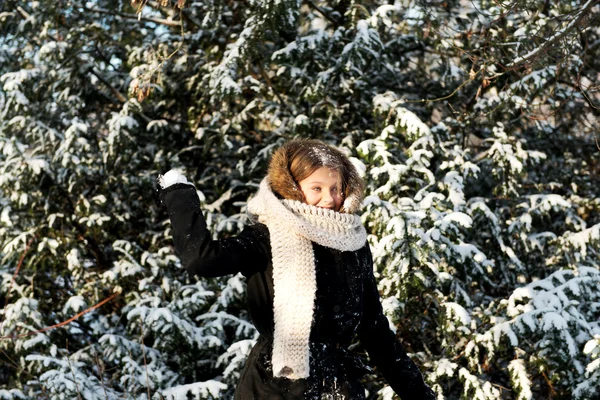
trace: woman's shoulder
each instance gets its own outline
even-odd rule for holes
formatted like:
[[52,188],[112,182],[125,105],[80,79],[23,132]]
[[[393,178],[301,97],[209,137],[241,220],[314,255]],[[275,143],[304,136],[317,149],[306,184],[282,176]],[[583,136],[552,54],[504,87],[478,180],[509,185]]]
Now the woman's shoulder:
[[269,231],[266,225],[256,222],[251,222],[245,226],[241,233],[235,237],[240,241],[244,242],[249,245],[257,245],[263,249],[263,251],[270,251],[270,238]]
[[236,236],[229,239],[230,240],[237,243],[238,247],[235,248],[243,251],[246,255],[252,256],[253,260],[246,260],[249,262],[255,262],[259,265],[265,265],[262,263],[268,263],[271,257],[270,238],[268,229],[264,224],[256,223],[251,223],[246,225],[242,232]]
[[250,234],[254,236],[258,239],[269,240],[270,236],[268,228],[265,224],[256,221],[252,221],[245,227],[244,231],[246,231]]

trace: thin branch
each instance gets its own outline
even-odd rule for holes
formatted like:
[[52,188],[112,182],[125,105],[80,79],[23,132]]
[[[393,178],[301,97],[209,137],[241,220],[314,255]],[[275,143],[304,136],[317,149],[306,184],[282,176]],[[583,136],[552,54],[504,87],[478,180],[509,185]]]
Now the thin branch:
[[312,1],[310,0],[305,0],[306,4],[310,5],[309,6],[317,11],[330,22],[337,25],[339,22],[322,9]]
[[[26,255],[29,251],[34,241],[37,237],[36,233],[29,241],[26,246],[20,258],[15,271],[13,274],[8,290],[6,294],[4,307],[2,311],[6,311],[6,309],[13,284],[15,281],[18,275],[24,261]],[[0,335],[3,331],[4,320],[0,324]],[[5,313],[2,314],[5,315]]]
[[68,338],[66,341],[66,345],[67,357],[66,355],[67,360],[71,373],[73,377],[73,381],[75,385],[77,394],[78,394],[78,398],[79,400],[83,400],[81,396],[81,394],[78,383],[77,384],[77,379],[74,373],[73,367],[72,367],[70,359],[68,352],[69,352],[68,347]]
[[587,102],[590,107],[597,111],[600,110],[600,107],[596,106],[593,102],[592,100],[583,88],[581,84],[577,83],[578,84],[561,79],[557,81],[557,82],[566,86],[572,87],[573,89],[578,90],[582,93],[583,96],[585,101]]
[[432,99],[409,100],[405,100],[402,102],[407,103],[427,103],[440,101],[448,99],[452,97],[462,88],[469,83],[472,82],[479,73],[482,72],[483,68],[481,68],[476,72],[474,72],[474,74],[470,76],[470,78],[466,80],[462,83],[453,91],[449,94],[440,98]]
[[28,13],[20,6],[19,7],[18,5],[17,10],[25,19],[27,19],[31,17],[29,13]]
[[523,56],[518,57],[506,66],[507,69],[514,68],[522,64],[527,63],[541,54],[548,48],[568,34],[572,29],[580,24],[587,14],[596,4],[600,3],[600,0],[588,0],[586,4],[581,8],[574,19],[570,21],[568,25],[557,32],[547,40],[544,43],[527,54]]
[[104,382],[103,376],[104,372],[104,368],[100,362],[98,356],[98,352],[97,354],[96,348],[92,347],[94,351],[94,354],[96,365],[98,369],[98,376],[104,392],[105,398],[107,399],[109,398],[106,389]]
[[201,23],[187,13],[182,9],[183,10],[180,10],[181,15],[183,15],[184,19],[194,25],[198,28],[201,28]]
[[548,377],[544,371],[542,371],[542,375],[544,378],[547,384],[549,389],[552,396],[556,396],[557,393]]
[[[178,9],[183,17],[186,21],[190,22],[197,27],[200,28],[202,27],[202,24],[182,9]],[[158,2],[154,1],[149,1],[145,4],[153,8],[162,11],[166,9],[164,8],[167,8],[170,16],[172,16],[176,13],[170,8],[161,6]]]
[[259,67],[261,74],[267,83],[267,84],[273,91],[273,92],[279,100],[282,105],[289,111],[291,112],[292,111],[285,101],[281,96],[277,89],[274,87],[270,79],[266,73],[265,72],[261,64],[259,62]]
[[177,21],[170,20],[154,17],[145,17],[132,14],[121,13],[119,12],[101,9],[95,8],[86,10],[89,11],[107,15],[111,15],[125,19],[128,19],[142,21],[155,23],[172,27],[179,27],[180,23]]
[[90,67],[88,72],[89,72],[95,76],[100,81],[106,86],[108,87],[111,92],[117,99],[120,103],[124,103],[128,100],[115,88],[103,77],[97,72],[95,71],[93,67]]
[[14,339],[27,337],[32,335],[49,331],[54,329],[60,327],[67,325],[76,320],[80,317],[102,306],[108,302],[112,300],[122,292],[119,291],[114,293],[110,296],[102,301],[87,309],[79,313],[67,320],[54,325],[49,326],[41,329],[28,332],[23,334],[15,335],[1,336],[0,340],[14,340]]
[[142,317],[141,322],[141,335],[140,339],[142,351],[145,370],[147,389],[148,395],[148,399],[150,399],[150,386],[148,370],[147,362],[146,357],[145,346],[143,338],[144,338],[144,320]]
[[493,387],[494,386],[504,390],[508,392],[511,392],[511,389],[508,388],[499,384],[495,383],[491,383]]

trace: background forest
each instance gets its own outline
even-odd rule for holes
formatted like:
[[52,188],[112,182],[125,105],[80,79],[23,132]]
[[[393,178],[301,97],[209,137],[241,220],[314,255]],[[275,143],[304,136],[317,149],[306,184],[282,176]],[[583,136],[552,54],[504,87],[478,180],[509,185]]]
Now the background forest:
[[[247,221],[245,205],[265,173],[270,152],[290,137],[317,137],[344,150],[363,174],[368,190],[361,216],[368,230],[383,302],[394,329],[440,399],[600,399],[600,149],[597,138],[600,101],[600,0],[494,0],[249,0],[17,1],[0,2],[0,336],[0,399],[229,399],[256,334],[245,312],[244,280],[240,277],[195,280],[185,274],[173,250],[167,213],[155,203],[156,175],[177,167],[195,184],[215,238],[237,233]],[[379,376],[364,377],[371,399],[394,397]]]

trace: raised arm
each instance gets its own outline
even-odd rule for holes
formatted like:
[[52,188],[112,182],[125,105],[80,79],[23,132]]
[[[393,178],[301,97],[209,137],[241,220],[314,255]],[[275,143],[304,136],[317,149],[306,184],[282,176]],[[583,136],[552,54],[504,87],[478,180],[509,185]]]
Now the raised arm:
[[165,187],[161,190],[160,197],[167,210],[171,222],[175,249],[183,265],[190,274],[205,277],[216,277],[240,272],[246,276],[264,269],[267,264],[268,240],[264,240],[265,233],[260,229],[251,227],[245,228],[238,236],[225,239],[213,240],[201,211],[199,199],[195,188],[190,184],[179,181]]
[[416,365],[408,356],[402,344],[396,339],[395,335],[391,330],[387,319],[383,312],[375,279],[373,273],[369,271],[364,288],[364,304],[363,317],[359,329],[359,337],[369,354],[372,361],[382,373],[387,382],[402,400],[431,400],[435,399],[434,393],[424,381],[421,373]]

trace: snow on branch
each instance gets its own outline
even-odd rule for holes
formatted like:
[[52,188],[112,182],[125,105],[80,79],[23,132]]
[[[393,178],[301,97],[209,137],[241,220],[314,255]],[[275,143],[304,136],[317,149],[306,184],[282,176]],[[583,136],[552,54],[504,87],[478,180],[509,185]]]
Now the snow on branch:
[[168,400],[179,400],[188,399],[188,394],[190,394],[196,398],[202,398],[217,399],[222,398],[222,393],[227,389],[227,385],[221,382],[213,380],[210,380],[205,382],[198,382],[190,384],[177,386],[167,389],[162,392],[162,396]]
[[589,228],[573,234],[566,235],[566,241],[580,252],[581,256],[585,257],[588,247],[592,242],[600,240],[600,224],[597,224]]

